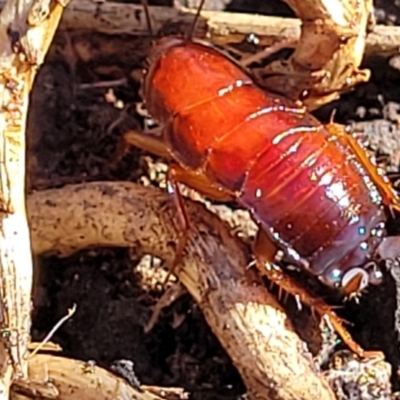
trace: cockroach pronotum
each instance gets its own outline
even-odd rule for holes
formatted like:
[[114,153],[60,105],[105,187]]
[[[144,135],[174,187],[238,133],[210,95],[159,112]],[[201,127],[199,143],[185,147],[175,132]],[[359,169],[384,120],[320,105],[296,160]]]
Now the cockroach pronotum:
[[[239,62],[207,43],[192,39],[192,32],[188,38],[166,37],[159,40],[150,52],[142,88],[142,95],[147,111],[161,126],[155,131],[125,136],[127,142],[161,155],[166,155],[175,162],[169,167],[168,182],[179,211],[183,234],[179,244],[176,262],[178,262],[187,240],[188,224],[177,184],[182,183],[214,200],[235,201],[242,207],[248,209],[259,228],[253,247],[257,267],[271,280],[312,307],[322,315],[327,314],[336,330],[351,349],[360,356],[375,356],[379,352],[366,352],[353,341],[334,312],[320,299],[310,294],[277,266],[282,254],[287,261],[304,271],[315,276],[326,285],[340,290],[349,297],[356,296],[370,284],[379,284],[383,275],[377,264],[378,257],[385,258],[396,251],[400,238],[386,236],[385,227],[388,208],[400,210],[399,198],[382,172],[369,157],[357,140],[340,125],[333,123],[322,125],[299,104],[265,91]],[[142,0],[150,28],[147,2]],[[196,20],[204,1],[200,2]]]

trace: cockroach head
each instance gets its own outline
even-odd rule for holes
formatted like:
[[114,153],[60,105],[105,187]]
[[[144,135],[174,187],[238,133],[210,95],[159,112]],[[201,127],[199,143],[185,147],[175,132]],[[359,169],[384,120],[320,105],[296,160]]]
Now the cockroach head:
[[158,64],[159,60],[172,48],[182,45],[185,41],[185,39],[177,37],[163,37],[156,42],[151,48],[149,54],[147,58],[147,64],[149,68]]
[[142,83],[139,93],[143,100],[148,101],[149,99],[149,93],[151,93],[151,88],[153,85],[153,77],[159,66],[160,62],[164,55],[168,53],[172,48],[180,46],[185,42],[185,40],[177,37],[163,37],[155,43],[155,45],[151,47],[150,51],[147,57],[146,66],[143,72],[143,76]]
[[174,47],[182,45],[185,41],[184,39],[176,37],[163,37],[156,42],[151,48],[146,61],[146,66],[144,71],[143,76],[142,84],[140,90],[140,96],[144,99],[146,98],[146,94],[152,85],[152,81],[154,73],[157,69],[163,56]]

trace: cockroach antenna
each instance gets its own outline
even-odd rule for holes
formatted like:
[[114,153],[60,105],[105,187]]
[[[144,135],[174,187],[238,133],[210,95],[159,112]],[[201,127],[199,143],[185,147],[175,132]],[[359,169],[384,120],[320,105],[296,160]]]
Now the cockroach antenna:
[[146,22],[148,27],[149,33],[151,37],[154,37],[154,32],[152,26],[149,10],[148,0],[141,0],[141,2],[143,6],[145,14]]
[[193,22],[191,27],[187,38],[189,41],[192,40],[195,32],[200,14],[205,2],[205,0],[201,0],[201,1],[199,5]]

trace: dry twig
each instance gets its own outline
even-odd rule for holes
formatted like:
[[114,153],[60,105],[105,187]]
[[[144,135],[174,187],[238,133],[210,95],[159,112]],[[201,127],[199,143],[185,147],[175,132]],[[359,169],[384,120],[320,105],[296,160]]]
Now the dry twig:
[[[359,70],[363,55],[397,55],[400,41],[400,28],[379,26],[367,35],[367,27],[372,6],[372,0],[312,0],[308,1],[286,0],[303,22],[296,19],[208,11],[204,11],[196,35],[221,45],[230,45],[246,40],[249,34],[255,34],[258,38],[260,46],[267,47],[283,41],[294,42],[299,39],[295,52],[288,60],[279,60],[272,63],[258,73],[267,88],[280,92],[296,100],[307,90],[308,96],[305,101],[311,110],[336,98],[340,93],[348,90],[358,83],[367,81],[370,75],[368,70]],[[61,25],[62,29],[76,30],[87,29],[112,35],[127,34],[141,36],[149,34],[141,5],[125,4],[106,2],[100,4],[87,0],[74,0],[65,14]],[[193,10],[162,7],[151,7],[152,24],[156,30],[173,25],[181,31],[187,31],[193,19]]]
[[[285,314],[260,281],[254,271],[246,269],[247,261],[245,249],[239,240],[231,236],[228,230],[217,217],[208,212],[202,205],[187,201],[188,214],[192,223],[191,239],[182,268],[177,271],[179,278],[200,306],[208,323],[232,359],[242,376],[251,399],[273,399],[277,400],[302,399],[335,399],[324,378],[314,371],[314,367],[302,343],[294,332]],[[97,183],[67,186],[61,189],[38,192],[29,197],[28,206],[33,248],[34,253],[60,252],[65,256],[80,249],[96,246],[134,247],[170,262],[173,257],[178,234],[174,221],[175,209],[167,195],[158,190],[129,183]]]
[[[0,345],[0,399],[8,400],[10,384],[13,378],[26,376],[27,370],[26,354],[30,338],[30,325],[32,266],[30,240],[25,208],[25,125],[28,108],[29,93],[39,65],[42,63],[64,9],[58,2],[50,9],[50,1],[34,0],[9,0],[3,7],[0,17],[0,94],[1,98],[0,123],[1,144],[0,149],[0,183],[1,187],[0,204],[0,274],[1,278],[0,293],[0,306],[1,310],[0,323],[1,340]],[[43,4],[45,20],[35,18],[34,25],[27,24],[27,19],[36,15],[35,10]]]
[[[258,38],[260,46],[267,47],[277,42],[297,40],[300,36],[301,30],[301,21],[298,19],[238,13],[207,11],[201,11],[201,18],[197,33],[201,37],[206,37],[211,41],[221,45],[239,43],[246,40],[249,34],[253,34]],[[110,35],[120,35],[143,36],[148,35],[148,28],[142,12],[142,5],[121,3],[109,1],[101,3],[97,3],[90,0],[72,0],[63,15],[59,29],[72,31],[85,29]],[[400,27],[377,25],[366,37],[365,56],[374,56],[378,55],[389,56],[399,54],[400,34]],[[152,6],[150,11],[154,28],[158,31],[167,23],[180,25],[182,30],[188,30],[193,19],[193,11],[164,7]],[[4,4],[4,0],[0,1],[0,7]]]
[[122,400],[158,400],[167,399],[168,397],[155,395],[150,392],[145,390],[141,391],[132,387],[122,379],[97,366],[79,361],[56,356],[39,354],[32,358],[29,362],[29,381],[21,380],[15,381],[11,389],[11,400],[43,399],[48,400],[113,400],[117,399]]

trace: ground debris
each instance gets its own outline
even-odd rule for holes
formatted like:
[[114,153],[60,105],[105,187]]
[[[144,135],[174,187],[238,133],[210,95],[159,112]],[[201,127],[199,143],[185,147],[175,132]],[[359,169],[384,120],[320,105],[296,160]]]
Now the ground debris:
[[360,360],[353,354],[346,350],[342,350],[333,355],[331,361],[331,368],[324,374],[327,378],[336,395],[339,400],[392,400],[392,390],[390,381],[391,377],[391,368],[389,364],[380,360]]

